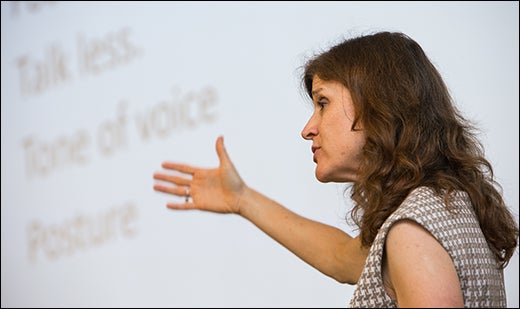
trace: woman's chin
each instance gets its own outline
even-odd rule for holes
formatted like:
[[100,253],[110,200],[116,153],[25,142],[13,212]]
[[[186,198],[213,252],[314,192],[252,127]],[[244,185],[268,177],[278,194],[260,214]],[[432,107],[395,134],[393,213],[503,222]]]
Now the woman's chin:
[[351,177],[343,175],[339,176],[338,175],[334,175],[325,171],[319,170],[317,167],[315,171],[315,176],[317,180],[323,183],[335,182],[338,183],[348,183],[353,182],[355,181],[355,177]]
[[320,172],[318,169],[316,169],[315,174],[316,179],[321,182],[323,183],[327,183],[333,181],[327,173]]

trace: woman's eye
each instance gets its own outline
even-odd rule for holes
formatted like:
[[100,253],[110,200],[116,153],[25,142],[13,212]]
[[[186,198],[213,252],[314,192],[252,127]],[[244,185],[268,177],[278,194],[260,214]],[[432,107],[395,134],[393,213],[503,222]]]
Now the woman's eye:
[[317,104],[320,109],[324,109],[323,108],[326,104],[328,102],[322,101],[318,101]]

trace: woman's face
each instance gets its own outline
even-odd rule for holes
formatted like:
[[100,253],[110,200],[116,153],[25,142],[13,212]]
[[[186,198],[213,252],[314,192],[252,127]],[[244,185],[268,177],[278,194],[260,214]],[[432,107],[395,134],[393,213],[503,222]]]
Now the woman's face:
[[358,170],[360,165],[362,148],[365,142],[365,137],[362,128],[356,127],[356,131],[351,130],[355,114],[354,106],[351,97],[350,91],[339,82],[322,80],[317,76],[313,76],[312,93],[314,111],[301,133],[303,138],[307,140],[312,140],[312,151],[314,155],[313,160],[317,164],[315,172],[316,178],[321,182],[356,182]]

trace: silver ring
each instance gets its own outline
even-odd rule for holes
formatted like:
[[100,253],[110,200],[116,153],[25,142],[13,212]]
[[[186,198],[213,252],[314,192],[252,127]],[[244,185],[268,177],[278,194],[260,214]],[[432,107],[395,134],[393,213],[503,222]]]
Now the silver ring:
[[190,188],[188,185],[186,188],[186,194],[185,192],[186,197],[185,198],[185,202],[189,202],[190,194]]

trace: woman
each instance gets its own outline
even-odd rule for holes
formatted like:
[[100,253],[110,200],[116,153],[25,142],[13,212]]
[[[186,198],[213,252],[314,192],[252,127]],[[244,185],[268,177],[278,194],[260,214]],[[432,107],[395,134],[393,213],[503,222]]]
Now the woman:
[[501,196],[500,187],[494,180],[492,167],[485,157],[471,125],[455,107],[441,76],[417,43],[402,33],[381,32],[347,40],[310,60],[304,67],[303,84],[314,105],[314,112],[302,132],[303,138],[312,142],[313,159],[316,164],[315,176],[321,182],[336,182],[349,183],[354,206],[350,215],[361,233],[354,238],[339,229],[300,216],[246,185],[236,170],[225,149],[222,136],[217,139],[216,148],[220,163],[216,169],[206,169],[164,161],[162,168],[186,174],[174,175],[163,172],[154,173],[154,178],[168,183],[155,183],[154,190],[186,197],[186,203],[167,203],[170,209],[194,209],[241,215],[313,267],[342,283],[357,284],[350,307],[506,307],[503,271],[518,245],[518,226]]

